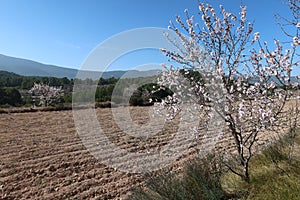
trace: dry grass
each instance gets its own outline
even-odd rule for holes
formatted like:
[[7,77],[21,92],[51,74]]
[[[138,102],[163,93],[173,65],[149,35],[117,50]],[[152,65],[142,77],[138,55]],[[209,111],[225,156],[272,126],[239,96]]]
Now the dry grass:
[[282,140],[275,143],[271,146],[267,148],[261,153],[253,158],[250,163],[251,182],[248,184],[244,182],[237,176],[230,173],[223,174],[223,186],[226,191],[230,193],[237,194],[243,199],[268,200],[278,199],[283,200],[296,200],[300,199],[300,158],[299,154],[300,142],[300,137],[299,133],[295,141],[295,149],[291,160],[288,159],[288,145],[286,141]]

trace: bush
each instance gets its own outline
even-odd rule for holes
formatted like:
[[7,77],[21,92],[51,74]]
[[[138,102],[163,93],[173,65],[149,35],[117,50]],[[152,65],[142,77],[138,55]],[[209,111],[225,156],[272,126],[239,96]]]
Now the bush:
[[[148,83],[150,84],[146,84],[136,89],[138,90],[134,91],[129,101],[129,104],[133,106],[149,106],[154,104],[154,102],[160,102],[165,98],[168,96],[173,94],[172,91],[167,88],[163,89],[161,89],[158,85],[153,83]],[[151,98],[151,102],[150,100]]]
[[129,104],[132,106],[143,106],[147,104],[148,103],[150,103],[148,99],[148,101],[141,96],[138,92],[134,92],[129,101]]
[[0,88],[0,105],[7,105],[5,104],[12,106],[18,106],[23,104],[22,98],[20,93],[17,89],[13,88],[4,88],[6,89]]
[[144,199],[163,199],[182,200],[205,199],[210,200],[229,199],[229,197],[221,187],[221,172],[219,163],[214,155],[210,155],[205,158],[197,160],[191,162],[185,166],[182,176],[178,174],[166,172],[158,175],[159,176],[150,176],[146,182],[146,188],[139,188],[135,190],[133,194],[129,199],[143,200]]
[[12,106],[8,104],[2,104],[4,105],[0,105],[0,108],[10,108]]

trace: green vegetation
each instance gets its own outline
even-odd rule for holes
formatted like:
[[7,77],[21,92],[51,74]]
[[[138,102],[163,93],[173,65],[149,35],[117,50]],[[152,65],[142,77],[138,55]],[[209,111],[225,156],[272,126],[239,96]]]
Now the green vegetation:
[[[101,78],[99,80],[87,79],[83,80],[77,79],[60,78],[52,77],[37,77],[21,76],[10,72],[0,71],[0,106],[4,107],[15,106],[21,106],[32,105],[33,101],[29,90],[33,87],[34,83],[42,83],[56,87],[61,86],[64,92],[64,95],[62,99],[56,106],[70,105],[72,102],[72,94],[74,82],[77,85],[84,85],[83,89],[76,93],[76,102],[87,102],[91,96],[95,94],[95,99],[96,103],[101,102],[109,102],[114,101],[115,104],[128,104],[135,106],[144,106],[151,105],[150,100],[151,98],[154,103],[159,101],[172,93],[169,89],[160,89],[157,85],[153,84],[155,77],[130,78],[122,79],[112,77],[107,79]],[[128,99],[124,98],[124,91],[134,86],[139,86],[135,91],[131,91],[131,97]],[[96,93],[93,88],[97,85]],[[114,99],[112,101],[112,95],[114,95]]]
[[14,73],[4,71],[0,71],[0,87],[13,87],[17,89],[24,90],[28,90],[32,87],[34,82],[39,83],[41,83],[40,82],[49,84],[51,86],[68,86],[73,85],[73,79],[69,80],[68,78],[44,77],[28,76],[24,76],[18,75]]
[[250,163],[251,176],[249,184],[236,175],[222,167],[222,161],[215,156],[210,155],[206,158],[194,161],[188,164],[181,173],[176,173],[163,172],[155,176],[149,176],[145,187],[136,189],[130,199],[165,199],[187,199],[194,200],[205,199],[209,200],[214,199],[240,199],[271,200],[275,199],[286,200],[300,200],[300,132],[299,130],[297,136],[294,140],[294,147],[292,152],[290,152],[290,138],[286,137],[264,149],[261,153],[253,157]]
[[69,97],[72,90],[73,85],[73,81],[66,78],[46,77],[34,77],[24,76],[18,75],[14,73],[4,71],[0,71],[0,106],[2,107],[19,106],[23,106],[32,105],[32,99],[30,93],[29,95],[29,90],[32,88],[34,83],[45,83],[51,86],[62,86],[66,94],[65,101],[64,102],[68,103],[72,102]]
[[0,88],[0,104],[2,107],[11,106],[18,106],[23,104],[23,101],[21,95],[17,89],[13,88]]
[[249,184],[245,184],[236,176],[230,173],[224,174],[223,181],[223,187],[227,190],[239,194],[244,194],[243,199],[249,199],[264,200],[269,199],[292,200],[296,200],[300,199],[300,151],[300,142],[299,131],[298,134],[294,141],[295,143],[293,154],[291,158],[289,158],[289,143],[288,138],[284,138],[267,148],[260,154],[254,157],[250,164],[251,176],[251,180]]
[[165,171],[161,173],[157,176],[152,176],[148,177],[146,184],[147,188],[139,188],[135,190],[133,195],[128,199],[141,200],[165,200],[169,199],[176,200],[185,200],[187,199],[192,200],[207,199],[211,200],[228,199],[229,195],[222,189],[221,184],[221,172],[215,159],[215,155],[210,155],[205,158],[198,160],[191,161],[187,165],[182,173],[178,174],[166,172]]
[[159,88],[158,84],[150,83],[139,87],[133,93],[129,101],[129,104],[133,106],[142,106],[153,105],[154,102],[161,102],[163,98],[173,94],[171,90],[167,88]]

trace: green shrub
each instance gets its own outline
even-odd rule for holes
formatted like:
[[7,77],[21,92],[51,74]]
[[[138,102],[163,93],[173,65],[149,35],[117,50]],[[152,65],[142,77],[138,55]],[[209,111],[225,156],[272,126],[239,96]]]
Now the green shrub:
[[146,182],[146,188],[139,188],[135,190],[133,194],[129,199],[144,200],[157,199],[166,200],[164,199],[181,200],[187,200],[185,199],[194,200],[204,199],[211,200],[228,199],[229,197],[224,191],[221,186],[221,182],[220,180],[221,176],[220,163],[216,162],[216,157],[213,155],[209,155],[208,157],[201,159],[193,161],[186,165],[181,175],[180,174],[170,173],[169,172],[161,173],[157,176],[150,176]]
[[11,106],[19,106],[23,104],[22,98],[20,93],[17,89],[13,88],[0,88],[0,105],[3,105],[7,104]]
[[8,108],[12,107],[12,106],[6,103],[7,104],[0,105],[0,108]]

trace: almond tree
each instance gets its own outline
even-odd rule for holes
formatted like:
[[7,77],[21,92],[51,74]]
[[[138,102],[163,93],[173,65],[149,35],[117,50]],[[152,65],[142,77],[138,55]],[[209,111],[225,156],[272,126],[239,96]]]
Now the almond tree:
[[[287,41],[282,42],[287,45],[291,45],[290,53],[289,59],[292,66],[297,66],[299,63],[299,58],[300,54],[297,51],[300,44],[299,40],[300,32],[300,0],[287,0],[286,4],[290,10],[290,18],[285,17],[278,14],[275,17],[284,35],[287,37]],[[299,119],[300,115],[299,104],[300,103],[299,92],[293,95],[292,99],[289,104],[287,111],[289,115],[286,119],[286,123],[288,127],[289,131],[289,151],[288,156],[290,162],[291,160],[291,156],[293,152],[294,142],[295,138],[297,134],[297,129],[299,129]],[[299,89],[296,81],[293,85]],[[295,77],[298,81],[300,77]]]
[[47,85],[49,84],[39,83],[34,83],[33,87],[28,92],[32,94],[33,101],[38,102],[38,105],[44,106],[48,106],[52,104],[52,103],[56,103],[60,101],[62,96],[63,96],[63,90],[61,86],[59,87],[55,87]]
[[[235,156],[228,162],[224,162],[229,169],[249,183],[249,162],[258,144],[260,134],[272,129],[283,113],[283,108],[291,94],[289,90],[292,86],[291,75],[292,67],[298,64],[289,56],[297,50],[284,50],[279,41],[275,40],[276,48],[272,51],[262,45],[259,39],[259,32],[253,33],[253,24],[246,20],[247,11],[245,6],[241,6],[241,11],[238,15],[228,12],[220,5],[220,12],[216,12],[214,8],[208,4],[199,3],[199,9],[200,23],[195,22],[197,16],[190,16],[189,12],[185,9],[186,21],[177,15],[176,23],[171,22],[169,29],[174,31],[177,37],[173,38],[167,35],[169,41],[175,45],[177,50],[162,49],[163,53],[173,61],[179,63],[181,67],[166,66],[166,70],[159,79],[160,84],[173,90],[174,94],[160,104],[171,111],[168,116],[173,118],[190,104],[188,109],[195,108],[191,112],[202,120],[196,130],[208,127],[211,122],[217,119],[222,122],[222,130],[229,132],[234,143],[234,151],[229,152]],[[201,75],[200,79],[187,78],[190,71],[199,71]],[[298,46],[298,40],[294,38],[293,48]],[[187,100],[187,96],[193,97]],[[183,84],[187,80],[188,84]]]

